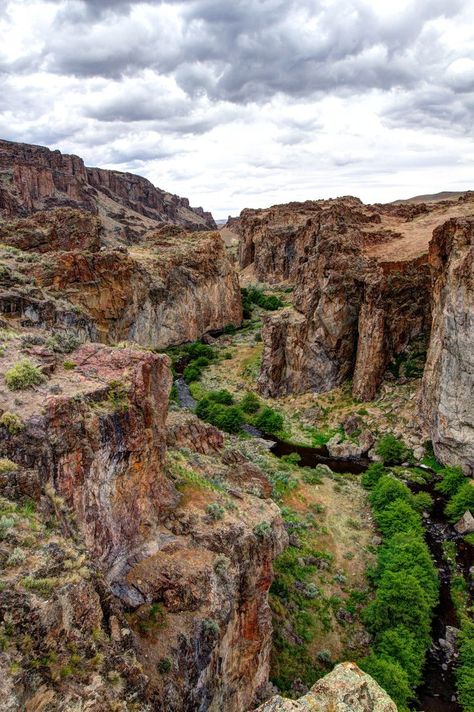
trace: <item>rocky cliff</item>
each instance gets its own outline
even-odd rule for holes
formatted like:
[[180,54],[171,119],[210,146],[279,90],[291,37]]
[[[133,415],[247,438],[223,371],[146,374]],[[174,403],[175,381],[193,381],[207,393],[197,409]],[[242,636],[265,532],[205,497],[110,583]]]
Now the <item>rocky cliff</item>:
[[[167,427],[168,395],[171,383],[168,357],[138,350],[85,344],[63,356],[40,330],[17,332],[10,329],[4,341],[0,370],[0,503],[6,512],[30,512],[24,501],[34,502],[42,531],[62,532],[61,546],[75,549],[54,564],[55,539],[43,532],[45,551],[32,562],[23,536],[19,535],[6,572],[10,594],[0,596],[0,624],[12,631],[9,621],[28,609],[39,623],[29,648],[22,646],[24,623],[12,633],[5,684],[11,710],[37,708],[38,700],[60,700],[56,709],[63,709],[75,691],[85,700],[103,696],[103,709],[111,709],[118,695],[124,709],[153,709],[174,712],[226,710],[236,712],[247,709],[268,678],[272,622],[266,594],[272,580],[272,561],[288,541],[278,507],[255,489],[256,478],[266,479],[256,467],[226,456],[221,433],[190,416],[172,417]],[[36,386],[20,393],[8,386],[3,376],[25,358],[37,369]],[[99,692],[115,674],[122,692]],[[117,669],[119,651],[129,651]],[[41,660],[33,676],[29,674],[34,660]],[[82,541],[84,558],[73,552]],[[129,694],[138,707],[125,706]],[[29,562],[28,576],[21,564]],[[64,623],[52,624],[57,615]],[[0,526],[10,526],[8,516]],[[63,637],[61,625],[69,627]],[[12,524],[22,519],[15,514]]]
[[72,207],[98,215],[103,229],[104,239],[117,240],[128,242],[134,241],[148,230],[164,223],[181,225],[190,230],[211,230],[217,228],[212,216],[201,208],[191,208],[187,199],[174,195],[155,187],[146,179],[133,174],[86,167],[82,159],[73,155],[66,155],[43,147],[0,140],[0,218],[24,217],[39,210],[61,207]]
[[428,263],[428,243],[433,229],[451,216],[470,214],[473,200],[468,195],[459,201],[425,205],[364,205],[354,198],[288,204],[267,209],[243,211],[237,229],[240,235],[240,262],[243,269],[253,264],[256,279],[265,283],[294,285],[293,308],[266,317],[263,328],[264,351],[259,384],[262,394],[274,396],[311,390],[321,392],[333,388],[352,375],[354,397],[367,401],[374,397],[390,358],[404,350],[413,338],[428,334],[430,322],[430,279]]
[[205,332],[221,330],[228,324],[240,325],[242,317],[240,293],[236,272],[226,256],[224,245],[218,233],[200,232],[186,233],[183,229],[166,227],[148,234],[146,239],[130,248],[99,249],[100,229],[96,217],[70,208],[37,213],[33,218],[17,220],[0,225],[0,241],[7,246],[0,249],[0,311],[11,323],[37,325],[46,328],[73,328],[85,339],[113,343],[130,340],[147,347],[161,349],[171,345],[199,339]]
[[474,411],[473,404],[474,382],[474,218],[468,219],[452,219],[435,230],[429,248],[429,259],[432,276],[432,309],[433,315],[431,337],[423,379],[421,403],[428,434],[433,443],[435,454],[442,463],[462,465],[468,474],[474,474]]
[[333,671],[317,682],[308,694],[296,701],[284,699],[278,696],[258,708],[257,712],[342,712],[349,710],[356,712],[396,712],[396,706],[386,693],[382,689],[371,677],[364,673],[354,663],[343,663],[336,666]]

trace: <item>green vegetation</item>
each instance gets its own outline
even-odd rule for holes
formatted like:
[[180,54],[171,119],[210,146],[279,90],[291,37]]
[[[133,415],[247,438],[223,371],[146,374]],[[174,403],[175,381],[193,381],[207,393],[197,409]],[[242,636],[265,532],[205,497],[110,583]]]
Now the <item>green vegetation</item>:
[[18,470],[18,465],[12,461],[7,458],[0,458],[0,474],[2,474],[10,472],[14,472]]
[[118,380],[113,380],[109,382],[109,387],[107,397],[107,401],[112,410],[117,413],[123,413],[127,411],[129,407],[128,390],[125,384]]
[[252,392],[247,392],[242,399],[240,405],[245,414],[254,414],[260,409],[261,405],[260,399]]
[[460,519],[467,510],[474,512],[474,486],[469,482],[465,482],[450,499],[446,508],[446,513],[451,522],[455,522]]
[[77,349],[81,342],[81,341],[75,332],[66,330],[67,331],[59,331],[55,332],[46,340],[46,344],[49,348],[58,353],[69,353]]
[[413,695],[412,691],[420,682],[426,651],[430,643],[431,616],[438,599],[438,581],[437,572],[424,538],[420,512],[420,503],[428,503],[412,494],[407,486],[393,477],[383,473],[380,467],[373,467],[363,483],[371,491],[369,497],[375,519],[383,536],[383,545],[379,548],[377,566],[371,574],[376,588],[375,598],[364,611],[364,621],[374,637],[373,651],[361,663],[361,667],[375,678],[394,700],[400,710],[406,710]]
[[215,392],[210,392],[199,401],[196,408],[196,414],[203,420],[227,432],[236,433],[240,430],[243,420],[242,411],[236,406],[223,403],[222,398],[218,395],[222,392],[217,391]]
[[15,435],[19,433],[24,429],[24,425],[22,419],[16,414],[12,413],[6,410],[0,417],[0,425],[5,427],[10,435]]
[[435,489],[448,497],[455,495],[461,486],[466,483],[466,477],[460,467],[445,467],[440,473],[442,476],[442,480],[436,484]]
[[267,295],[259,288],[255,286],[250,287],[241,289],[243,310],[243,315],[245,319],[251,318],[252,312],[252,305],[257,305],[266,310],[273,311],[285,306],[280,298],[275,295]]
[[65,360],[63,363],[63,366],[65,370],[73,370],[76,368],[76,364],[73,362],[69,360]]
[[9,389],[14,390],[24,390],[40,384],[44,382],[45,378],[40,369],[36,366],[28,359],[23,359],[23,360],[11,367],[4,375],[5,382]]
[[255,426],[260,430],[268,434],[274,434],[283,428],[283,416],[273,409],[268,407],[264,407],[260,414],[257,417],[255,421]]
[[400,465],[406,460],[410,453],[409,452],[403,443],[391,434],[386,434],[376,442],[376,452],[382,459],[385,464],[396,465]]
[[224,516],[225,512],[224,508],[218,503],[209,503],[206,508],[206,512],[210,519],[213,521],[221,520]]

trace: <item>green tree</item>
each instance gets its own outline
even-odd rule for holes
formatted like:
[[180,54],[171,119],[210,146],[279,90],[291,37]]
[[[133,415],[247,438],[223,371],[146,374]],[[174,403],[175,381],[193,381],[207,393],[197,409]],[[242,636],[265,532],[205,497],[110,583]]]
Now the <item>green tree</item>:
[[382,510],[376,513],[376,517],[377,523],[384,537],[389,538],[400,532],[409,532],[412,534],[421,536],[423,530],[420,516],[406,500],[399,498],[393,501]]
[[388,629],[381,634],[377,646],[377,654],[382,658],[388,659],[399,663],[406,673],[411,687],[416,687],[420,684],[422,676],[422,670],[425,656],[424,651],[417,643],[415,636],[404,626],[400,625],[393,628]]
[[283,425],[283,417],[277,412],[271,408],[265,407],[255,421],[255,426],[263,432],[271,434],[275,433],[282,429]]
[[401,464],[406,458],[408,454],[407,449],[403,443],[391,434],[387,434],[378,440],[376,447],[376,453],[382,458],[384,463],[395,465]]
[[474,486],[468,481],[460,487],[450,500],[446,508],[446,513],[451,522],[455,522],[462,517],[467,510],[474,514]]
[[413,695],[411,691],[406,671],[401,666],[398,662],[372,654],[360,662],[361,668],[375,679],[388,694],[396,704],[399,712],[403,712],[408,711],[407,703]]
[[372,462],[362,476],[361,481],[362,484],[365,489],[370,490],[374,487],[382,476],[386,474],[386,470],[383,464],[379,462]]
[[388,475],[381,476],[369,496],[369,500],[376,515],[382,510],[397,499],[400,499],[411,504],[412,498],[411,492],[406,485],[393,477]]

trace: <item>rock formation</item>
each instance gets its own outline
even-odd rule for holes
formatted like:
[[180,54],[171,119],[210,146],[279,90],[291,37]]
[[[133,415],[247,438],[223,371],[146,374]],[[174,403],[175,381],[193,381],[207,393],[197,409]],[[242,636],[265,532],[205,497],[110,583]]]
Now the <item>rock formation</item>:
[[[0,425],[0,493],[10,508],[30,497],[44,521],[54,520],[65,537],[81,540],[103,582],[98,594],[93,584],[78,584],[89,579],[85,569],[73,579],[79,587],[67,589],[79,608],[74,614],[62,586],[69,582],[67,567],[59,566],[62,578],[53,578],[54,566],[46,550],[43,569],[31,568],[30,580],[13,568],[9,586],[36,610],[39,605],[27,590],[49,586],[52,618],[62,605],[69,625],[82,615],[76,648],[91,657],[98,653],[93,644],[85,645],[84,636],[103,625],[116,642],[110,645],[110,661],[99,658],[94,665],[81,663],[81,685],[92,685],[94,674],[102,675],[117,665],[115,651],[122,649],[138,657],[143,673],[124,661],[120,674],[135,677],[135,693],[140,701],[164,712],[188,712],[224,709],[235,712],[247,709],[267,680],[271,642],[271,617],[266,594],[272,580],[272,561],[288,541],[278,507],[267,498],[270,486],[263,474],[241,456],[222,452],[222,434],[191,416],[176,414],[166,423],[171,376],[168,357],[136,349],[85,344],[67,354],[67,360],[47,344],[38,329],[27,336],[10,332],[0,362],[0,417],[7,414]],[[46,670],[34,677],[28,676],[30,651],[22,651],[20,638],[10,663],[23,661],[15,684],[19,696],[10,709],[31,708],[43,693],[67,701],[70,688]],[[6,388],[3,374],[25,356],[41,370],[43,380],[24,397]],[[44,618],[46,640],[35,627],[35,656],[42,659],[55,652],[65,666],[62,642],[51,642],[61,629]],[[0,625],[21,605],[0,597]],[[189,462],[183,459],[182,448],[191,453]],[[261,497],[256,494],[255,483],[261,480]],[[110,605],[114,611],[115,622],[110,619]],[[86,624],[84,608],[92,620]]]
[[200,208],[191,208],[188,200],[155,188],[147,179],[128,173],[86,167],[82,159],[73,155],[64,155],[57,151],[51,151],[44,147],[0,140],[0,217],[7,218],[24,217],[39,210],[61,207],[71,207],[98,215],[106,238],[132,242],[149,230],[162,223],[182,225],[188,230],[213,230],[217,227],[211,215]]
[[421,403],[428,434],[433,443],[434,451],[440,461],[447,464],[462,465],[467,474],[474,474],[474,411],[473,404],[474,382],[474,218],[468,219],[452,219],[435,230],[429,248],[429,260],[432,273],[432,323],[431,336],[423,379]]
[[298,700],[289,700],[276,696],[258,708],[256,712],[344,712],[348,710],[356,712],[396,712],[397,707],[389,697],[375,681],[368,675],[364,673],[353,663],[343,663],[336,666],[333,671],[317,682],[308,694]]
[[292,203],[263,210],[244,210],[236,228],[240,235],[240,262],[242,269],[253,264],[256,279],[266,283],[295,285],[293,307],[266,317],[263,328],[264,351],[259,386],[264,395],[274,396],[311,390],[318,392],[329,390],[353,375],[353,395],[360,400],[373,399],[390,358],[405,349],[412,339],[428,333],[430,321],[430,283],[427,248],[433,228],[453,215],[465,215],[472,211],[472,198],[468,195],[461,200],[430,205],[364,205],[356,198]]

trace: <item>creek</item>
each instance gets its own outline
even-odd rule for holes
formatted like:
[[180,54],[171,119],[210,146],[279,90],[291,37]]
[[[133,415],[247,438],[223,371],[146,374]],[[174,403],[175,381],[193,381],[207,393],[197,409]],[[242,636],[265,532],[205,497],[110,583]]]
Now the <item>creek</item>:
[[[434,612],[432,626],[432,645],[427,655],[423,676],[423,681],[417,691],[418,703],[412,708],[426,712],[460,712],[461,708],[456,699],[455,671],[456,653],[449,643],[449,628],[458,629],[457,615],[451,599],[450,590],[451,571],[443,555],[443,541],[453,541],[456,548],[456,562],[466,581],[470,581],[469,570],[474,565],[474,547],[466,543],[462,537],[447,520],[444,511],[447,500],[434,489],[436,472],[432,471],[433,479],[429,483],[409,485],[413,492],[428,492],[434,500],[432,511],[423,518],[426,535],[426,540],[439,573],[440,589],[439,602]],[[271,435],[264,434],[252,426],[247,425],[242,428],[251,436],[263,438],[274,443],[270,450],[275,456],[280,457],[296,452],[300,457],[300,465],[314,468],[319,464],[327,465],[336,473],[362,474],[370,463],[369,458],[346,459],[330,457],[326,447],[314,447],[291,444]],[[183,378],[178,376],[176,383],[180,405],[192,409],[195,403]],[[472,599],[472,584],[470,594]]]

